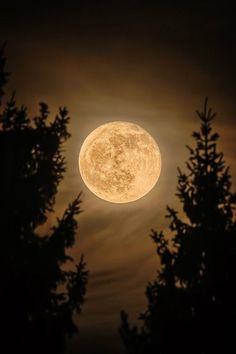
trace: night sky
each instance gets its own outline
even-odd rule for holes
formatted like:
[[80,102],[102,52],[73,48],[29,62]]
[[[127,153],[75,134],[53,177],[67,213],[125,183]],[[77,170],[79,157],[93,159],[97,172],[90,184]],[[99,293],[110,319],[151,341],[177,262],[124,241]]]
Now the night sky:
[[[189,157],[185,145],[192,143],[191,133],[200,126],[194,110],[202,108],[205,96],[209,96],[209,103],[217,113],[214,126],[221,136],[218,146],[224,153],[226,161],[230,167],[234,189],[236,180],[235,140],[236,88],[236,53],[235,46],[236,34],[234,14],[229,2],[199,1],[98,1],[75,1],[28,4],[21,0],[17,6],[12,3],[0,4],[0,44],[6,41],[7,70],[13,72],[7,88],[7,96],[15,89],[17,103],[26,105],[31,116],[37,114],[38,102],[48,102],[52,117],[56,114],[58,106],[66,106],[69,110],[71,118],[69,129],[72,136],[65,147],[67,170],[59,191],[55,211],[60,216],[69,202],[82,190],[82,207],[84,211],[79,218],[78,238],[72,253],[77,260],[83,252],[90,272],[86,301],[81,314],[78,318],[79,332],[69,343],[70,353],[85,353],[122,354],[124,350],[118,336],[118,328],[120,324],[119,313],[121,309],[127,310],[134,322],[145,307],[145,285],[154,278],[159,265],[154,246],[148,236],[151,228],[167,230],[168,222],[165,218],[167,204],[182,210],[175,195],[177,180],[177,165],[184,169],[184,161]],[[80,176],[78,166],[78,156],[81,145],[88,134],[99,125],[113,120],[123,120],[136,123],[151,133],[160,147],[163,165],[160,178],[154,189],[145,197],[135,202],[126,204],[113,204],[99,199],[86,188]],[[45,227],[49,228],[53,220],[53,216]]]

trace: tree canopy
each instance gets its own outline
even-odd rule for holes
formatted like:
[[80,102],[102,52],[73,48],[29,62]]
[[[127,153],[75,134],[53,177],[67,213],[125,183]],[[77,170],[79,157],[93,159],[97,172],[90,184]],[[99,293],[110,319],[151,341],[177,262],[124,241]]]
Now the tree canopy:
[[200,130],[192,134],[196,147],[187,146],[190,155],[186,165],[187,171],[183,172],[178,168],[178,175],[177,196],[184,210],[180,213],[167,206],[167,217],[170,221],[170,229],[172,236],[168,237],[161,231],[152,230],[151,237],[156,246],[157,254],[160,259],[161,266],[154,281],[148,284],[146,290],[147,310],[139,316],[140,326],[130,326],[128,316],[124,311],[121,312],[122,324],[119,331],[128,353],[150,354],[155,353],[208,354],[217,352],[226,353],[233,352],[235,347],[234,336],[234,323],[236,319],[236,292],[235,288],[236,268],[236,226],[234,212],[236,194],[231,191],[231,177],[228,168],[225,164],[223,153],[217,151],[218,134],[212,131],[212,121],[215,116],[205,100],[203,112],[196,111],[201,123]]
[[[66,108],[60,108],[58,113],[54,119],[49,119],[49,109],[46,103],[40,103],[39,114],[31,120],[25,106],[17,107],[15,93],[4,105],[0,106],[0,159],[1,171],[0,175],[1,197],[0,229],[1,235],[1,283],[0,308],[2,339],[3,353],[62,353],[65,349],[66,339],[76,331],[77,327],[73,316],[75,311],[80,312],[86,290],[87,274],[85,263],[82,256],[78,264],[69,256],[67,251],[74,245],[77,226],[76,215],[80,213],[80,195],[68,206],[63,215],[44,235],[39,234],[39,227],[45,224],[54,211],[55,198],[65,170],[65,160],[63,154],[63,145],[70,136],[68,130],[69,116]],[[4,86],[7,81],[8,75],[5,71],[5,60],[2,49],[0,53],[0,102],[4,92]]]

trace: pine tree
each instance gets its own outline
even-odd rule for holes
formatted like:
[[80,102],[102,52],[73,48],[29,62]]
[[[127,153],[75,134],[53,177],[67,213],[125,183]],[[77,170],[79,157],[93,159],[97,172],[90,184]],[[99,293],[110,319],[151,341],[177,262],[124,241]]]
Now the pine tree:
[[[83,256],[77,265],[68,254],[68,249],[74,246],[77,223],[75,216],[80,213],[80,195],[75,199],[68,207],[61,218],[57,218],[56,224],[44,235],[39,235],[39,226],[44,225],[52,214],[59,183],[62,179],[65,168],[62,146],[70,135],[67,130],[69,119],[66,108],[60,108],[59,113],[54,120],[49,120],[49,113],[48,106],[44,103],[40,103],[39,115],[33,119],[29,119],[26,107],[17,107],[14,94],[0,111],[0,159],[1,171],[0,175],[1,197],[0,229],[1,235],[1,290],[0,294],[1,338],[1,353],[23,353],[27,354],[58,353],[64,352],[67,338],[78,330],[73,317],[75,311],[80,312],[86,290],[87,272]],[[3,96],[3,87],[7,80],[7,74],[4,70],[5,61],[2,49],[0,56],[0,95]]]
[[220,135],[212,132],[212,120],[216,115],[208,107],[207,98],[202,112],[196,111],[201,121],[200,131],[192,133],[196,144],[195,149],[187,146],[190,156],[186,164],[188,172],[184,173],[178,168],[178,178],[177,195],[183,206],[181,217],[173,208],[167,207],[167,216],[170,220],[171,239],[160,232],[152,230],[151,237],[155,244],[161,263],[161,268],[157,273],[156,281],[148,284],[146,291],[146,295],[148,303],[147,310],[140,315],[140,328],[130,326],[126,312],[121,313],[122,322],[120,333],[128,353],[150,354],[155,353],[207,354],[219,352],[224,353],[233,353],[235,349],[234,331],[236,318],[236,289],[235,285],[236,273],[236,225],[234,215],[234,210],[236,199],[236,194],[231,192],[231,178],[222,153],[217,151],[217,141]]

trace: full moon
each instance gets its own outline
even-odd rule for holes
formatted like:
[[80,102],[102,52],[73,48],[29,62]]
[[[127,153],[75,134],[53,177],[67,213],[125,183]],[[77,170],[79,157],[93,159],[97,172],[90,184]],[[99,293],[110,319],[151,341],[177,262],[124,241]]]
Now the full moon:
[[146,195],[155,185],[159,177],[161,169],[161,157],[159,148],[157,144],[150,134],[138,125],[133,123],[121,121],[115,121],[100,126],[91,132],[87,137],[82,145],[79,155],[79,167],[80,173],[85,184],[95,195],[104,200],[115,203],[126,203],[135,201]]

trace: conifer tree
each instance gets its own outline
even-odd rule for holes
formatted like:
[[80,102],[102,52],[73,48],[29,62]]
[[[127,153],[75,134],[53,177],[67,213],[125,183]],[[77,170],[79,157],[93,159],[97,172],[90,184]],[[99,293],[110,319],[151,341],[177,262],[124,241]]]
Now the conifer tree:
[[185,354],[233,353],[236,347],[234,338],[236,315],[236,293],[235,289],[236,269],[236,226],[234,212],[236,194],[231,191],[231,179],[229,168],[225,166],[223,154],[217,150],[217,141],[220,136],[212,131],[212,121],[215,115],[209,107],[206,99],[203,111],[197,113],[201,122],[200,131],[192,133],[196,144],[194,148],[187,146],[190,155],[186,164],[187,172],[185,173],[178,169],[178,178],[177,195],[183,207],[182,214],[167,206],[167,216],[170,220],[171,239],[166,237],[163,233],[152,230],[151,237],[155,244],[161,265],[155,280],[147,285],[146,291],[147,303],[147,310],[140,315],[140,328],[129,324],[128,317],[125,312],[121,312],[122,324],[120,328],[120,333],[128,353],[157,354],[178,353]]
[[[80,213],[80,195],[71,203],[65,211],[63,216],[57,219],[56,224],[43,235],[39,234],[39,226],[44,225],[52,214],[59,183],[62,179],[65,168],[65,162],[62,148],[64,143],[70,136],[67,129],[69,118],[67,108],[60,108],[58,114],[54,120],[49,120],[49,109],[45,103],[40,103],[39,115],[33,119],[29,119],[26,107],[16,105],[15,94],[6,104],[1,106],[0,117],[0,161],[1,171],[0,175],[1,195],[0,231],[1,235],[1,283],[0,300],[1,334],[0,349],[2,353],[22,353],[26,354],[59,353],[64,352],[67,338],[74,333],[77,329],[73,315],[76,311],[80,312],[86,290],[87,272],[83,256],[77,265],[67,252],[74,244],[77,225],[76,215]],[[8,76],[4,69],[5,61],[2,49],[0,53],[0,100]]]

